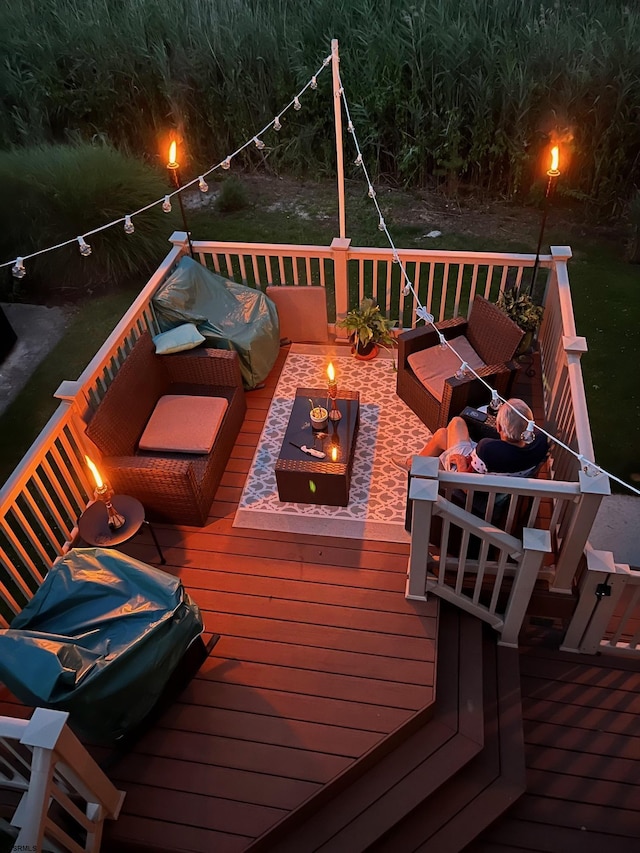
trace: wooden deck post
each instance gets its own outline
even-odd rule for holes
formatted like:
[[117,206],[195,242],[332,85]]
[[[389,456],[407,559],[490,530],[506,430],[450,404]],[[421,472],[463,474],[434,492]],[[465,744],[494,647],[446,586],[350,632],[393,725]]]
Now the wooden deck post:
[[408,499],[414,501],[412,517],[409,566],[405,597],[409,599],[426,600],[426,584],[428,560],[428,549],[433,506],[438,496],[438,458],[414,456],[411,471]]
[[[335,293],[336,321],[344,319],[348,311],[348,252],[352,241],[348,238],[333,238],[331,245],[334,263]],[[346,338],[348,337],[347,329],[336,328],[336,336]]]
[[523,539],[524,555],[515,577],[505,614],[499,645],[517,648],[520,630],[545,553],[551,552],[551,539],[549,531],[535,528],[523,528]]
[[563,538],[561,553],[557,562],[554,580],[550,590],[557,593],[571,594],[574,578],[580,561],[585,551],[586,544],[603,497],[610,494],[609,477],[605,474],[599,474],[595,476],[588,476],[585,472],[579,471],[579,480],[581,497]]
[[346,225],[344,179],[343,150],[342,116],[341,109],[341,89],[339,71],[339,60],[338,39],[333,39],[331,43],[334,110],[334,119],[336,146],[337,166],[338,202],[339,210],[339,235],[341,239],[346,239]]

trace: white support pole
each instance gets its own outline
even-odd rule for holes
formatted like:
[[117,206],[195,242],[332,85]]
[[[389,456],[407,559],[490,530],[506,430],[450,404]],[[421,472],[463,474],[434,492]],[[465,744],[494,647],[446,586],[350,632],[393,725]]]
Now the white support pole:
[[506,610],[499,645],[518,648],[518,638],[526,612],[545,553],[550,553],[552,549],[549,531],[533,528],[524,528],[523,533],[524,555],[516,574]]
[[438,458],[415,456],[412,465],[408,499],[414,501],[412,517],[410,553],[405,598],[415,600],[426,600],[426,584],[428,560],[428,549],[434,503],[438,496]]
[[333,94],[334,98],[334,120],[336,144],[339,217],[339,238],[346,239],[346,225],[344,179],[343,148],[341,97],[339,70],[339,62],[338,39],[333,39],[331,43],[332,61]]

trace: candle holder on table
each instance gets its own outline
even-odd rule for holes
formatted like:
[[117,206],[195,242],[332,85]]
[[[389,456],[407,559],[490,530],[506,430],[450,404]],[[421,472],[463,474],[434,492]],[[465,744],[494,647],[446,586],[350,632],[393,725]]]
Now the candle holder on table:
[[106,481],[101,486],[97,486],[94,492],[95,499],[103,502],[107,511],[108,519],[108,526],[113,529],[120,529],[125,523],[126,519],[113,507],[112,500],[114,492]]
[[328,419],[334,422],[341,420],[342,415],[337,406],[336,397],[337,399],[337,383],[334,381],[328,383],[328,394],[331,401],[331,408],[328,414]]

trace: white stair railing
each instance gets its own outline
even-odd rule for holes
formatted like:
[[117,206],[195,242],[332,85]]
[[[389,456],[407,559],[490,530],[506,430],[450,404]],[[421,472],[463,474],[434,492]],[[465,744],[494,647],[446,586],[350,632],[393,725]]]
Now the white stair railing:
[[29,720],[0,716],[0,787],[20,792],[21,798],[10,822],[18,831],[13,850],[46,850],[99,853],[105,819],[117,819],[125,794],[113,785],[66,724],[68,713],[38,707]]

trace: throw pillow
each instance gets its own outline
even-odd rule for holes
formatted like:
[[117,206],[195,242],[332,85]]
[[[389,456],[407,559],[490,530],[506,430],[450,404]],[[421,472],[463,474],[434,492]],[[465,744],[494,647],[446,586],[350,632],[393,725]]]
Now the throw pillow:
[[190,323],[185,323],[153,337],[156,354],[160,355],[173,353],[191,349],[196,347],[202,343],[206,338],[200,333],[194,324]]

